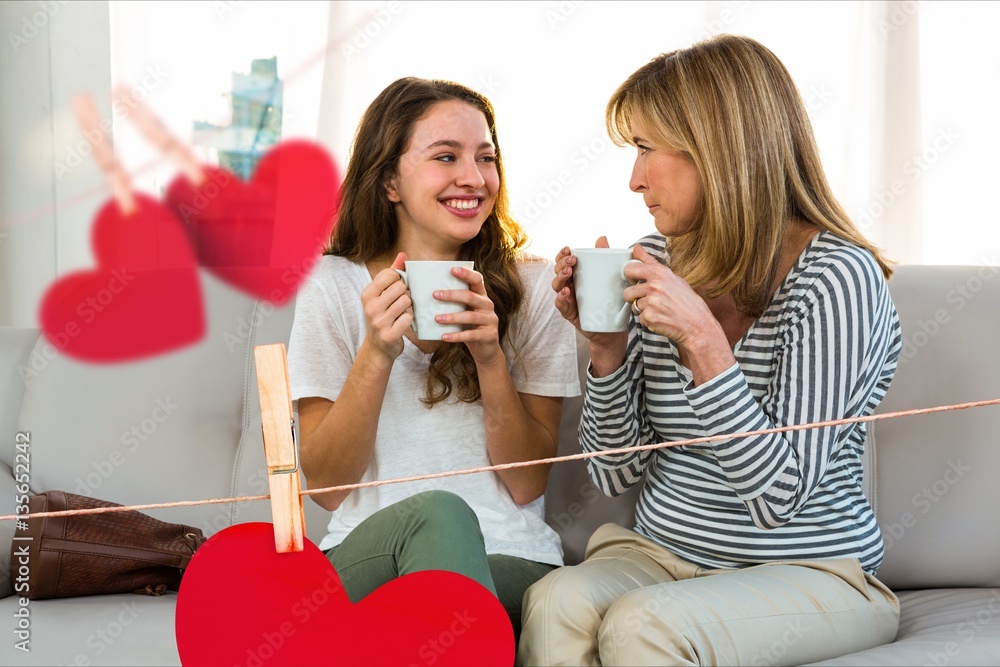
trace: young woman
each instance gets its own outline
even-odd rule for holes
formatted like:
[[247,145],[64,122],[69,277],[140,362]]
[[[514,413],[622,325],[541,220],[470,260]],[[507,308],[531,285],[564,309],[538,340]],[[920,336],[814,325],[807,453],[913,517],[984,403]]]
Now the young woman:
[[[635,314],[625,334],[588,334],[591,359],[580,436],[584,451],[608,453],[588,461],[591,478],[609,496],[643,482],[633,530],[606,524],[591,537],[584,564],[554,571],[527,591],[519,661],[531,665],[803,664],[893,641],[898,625],[898,599],[874,577],[884,549],[874,514],[861,489],[864,424],[791,432],[626,454],[611,452],[615,448],[870,414],[882,399],[894,373],[901,343],[898,319],[885,282],[891,272],[877,250],[861,237],[833,196],[823,172],[807,114],[789,74],[774,54],[750,38],[721,37],[658,57],[632,75],[613,95],[607,107],[607,128],[617,143],[638,149],[629,188],[641,195],[658,232],[641,240],[625,273],[633,284],[623,291]],[[574,259],[566,248],[558,256],[553,286],[562,316],[578,324],[573,288]]]
[[[357,131],[342,190],[342,201],[330,246],[298,294],[289,350],[290,379],[299,414],[301,464],[309,487],[316,488],[555,456],[563,396],[579,394],[574,332],[553,307],[548,291],[552,264],[523,254],[526,236],[510,215],[493,109],[487,98],[453,82],[404,78],[388,86],[368,107]],[[525,588],[563,561],[559,537],[544,521],[543,498],[549,466],[532,466],[513,470],[311,496],[333,514],[322,544],[354,602],[391,579],[413,571],[439,569],[467,575],[498,595],[519,633],[521,599]],[[472,260],[475,268],[452,270],[469,288],[436,292],[435,298],[465,305],[463,313],[437,316],[438,321],[464,327],[440,341],[419,341],[413,332],[410,296],[397,271],[406,260]]]

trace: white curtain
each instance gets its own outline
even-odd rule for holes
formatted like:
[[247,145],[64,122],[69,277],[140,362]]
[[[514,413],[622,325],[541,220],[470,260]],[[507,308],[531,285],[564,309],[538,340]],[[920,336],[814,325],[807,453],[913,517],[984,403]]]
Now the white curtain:
[[866,24],[870,40],[874,43],[871,51],[872,89],[871,114],[873,129],[871,152],[872,168],[871,185],[874,191],[865,212],[874,219],[873,229],[882,245],[890,250],[893,258],[903,264],[921,263],[923,258],[923,192],[921,180],[908,179],[905,172],[907,161],[921,150],[921,125],[919,5],[915,2],[892,1],[863,6],[863,13],[869,16],[861,22],[862,30]]
[[635,195],[626,189],[633,154],[612,145],[603,129],[603,106],[616,85],[653,56],[723,32],[749,35],[775,51],[792,73],[810,109],[832,186],[860,228],[900,263],[922,263],[922,179],[908,179],[908,160],[921,152],[920,25],[918,2],[845,3],[694,2],[684,3],[580,3],[567,1],[539,3],[331,2],[329,40],[346,40],[326,54],[317,138],[344,162],[355,127],[365,106],[393,79],[407,75],[454,79],[485,92],[495,103],[514,209],[535,240],[534,251],[550,257],[561,245],[589,245],[600,234],[608,234],[613,245],[626,245],[653,228]]

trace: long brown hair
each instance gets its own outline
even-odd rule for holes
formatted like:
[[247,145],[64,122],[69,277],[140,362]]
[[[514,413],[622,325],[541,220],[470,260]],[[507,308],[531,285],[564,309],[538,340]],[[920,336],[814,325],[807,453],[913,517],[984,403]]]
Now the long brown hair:
[[888,278],[893,271],[879,250],[863,237],[834,197],[825,175],[806,109],[787,69],[770,50],[748,37],[721,35],[688,48],[660,55],[631,75],[614,93],[606,108],[606,125],[616,145],[634,144],[631,129],[633,119],[638,120],[653,134],[650,139],[666,148],[680,151],[692,160],[700,175],[703,195],[692,229],[670,240],[672,270],[696,287],[709,284],[708,297],[731,293],[739,310],[756,317],[763,313],[769,301],[787,224],[797,218],[831,232],[871,252]]
[[[527,243],[527,235],[511,215],[493,106],[482,94],[455,82],[407,77],[395,81],[380,93],[364,113],[355,135],[342,189],[336,224],[325,252],[359,262],[381,257],[392,250],[399,235],[394,207],[387,197],[386,187],[397,174],[400,158],[407,149],[415,125],[437,103],[454,100],[469,104],[484,114],[496,150],[495,162],[499,177],[499,185],[493,209],[476,237],[463,245],[459,259],[474,261],[476,270],[482,274],[499,322],[499,340],[504,341],[511,319],[523,299],[523,289],[516,266],[519,253]],[[481,394],[475,363],[465,344],[444,343],[431,357],[424,401],[430,406],[447,398],[453,390],[453,379],[457,380],[456,397],[463,402],[479,401]]]

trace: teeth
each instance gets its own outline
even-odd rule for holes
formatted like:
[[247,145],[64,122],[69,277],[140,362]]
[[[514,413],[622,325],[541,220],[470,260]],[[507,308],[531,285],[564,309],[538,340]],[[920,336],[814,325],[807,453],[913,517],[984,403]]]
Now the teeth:
[[479,199],[469,200],[452,199],[444,202],[447,206],[458,209],[465,210],[475,209],[479,204]]

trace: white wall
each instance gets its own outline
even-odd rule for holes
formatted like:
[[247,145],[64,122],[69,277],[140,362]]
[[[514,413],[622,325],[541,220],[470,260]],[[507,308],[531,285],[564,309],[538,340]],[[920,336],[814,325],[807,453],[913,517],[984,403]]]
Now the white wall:
[[[108,2],[24,2],[0,2],[0,216],[0,325],[37,326],[37,309],[45,290],[57,275],[93,265],[89,235],[93,215],[106,198],[107,186],[81,135],[71,109],[72,96],[82,90],[100,92],[97,103],[103,117],[110,119],[110,42]],[[57,176],[59,164],[66,168]]]

